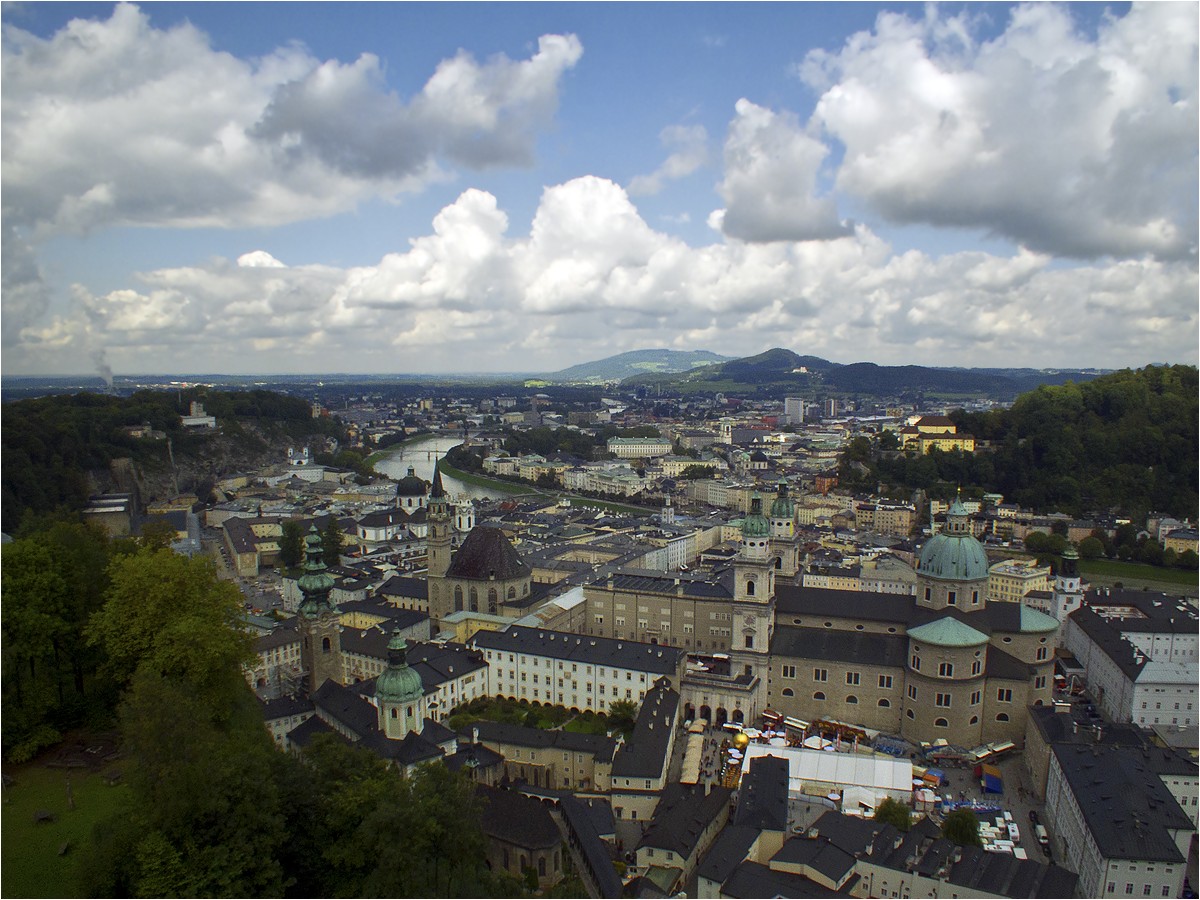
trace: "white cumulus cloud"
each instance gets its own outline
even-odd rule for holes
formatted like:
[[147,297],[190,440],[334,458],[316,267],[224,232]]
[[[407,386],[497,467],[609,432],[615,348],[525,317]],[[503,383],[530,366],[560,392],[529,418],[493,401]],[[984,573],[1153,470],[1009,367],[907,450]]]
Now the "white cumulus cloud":
[[1073,20],[1071,5],[1035,4],[1015,6],[1003,32],[991,40],[976,40],[977,24],[966,15],[946,17],[931,6],[921,20],[890,12],[880,13],[873,31],[853,35],[838,52],[811,51],[799,71],[820,96],[811,123],[845,148],[836,181],[838,189],[856,195],[893,221],[976,228],[1011,239],[1034,250],[1075,258],[1155,256],[1164,259],[1195,259],[1197,235],[1197,44],[1199,7],[1191,3],[1136,3],[1125,16],[1103,18],[1094,37],[1082,33]]

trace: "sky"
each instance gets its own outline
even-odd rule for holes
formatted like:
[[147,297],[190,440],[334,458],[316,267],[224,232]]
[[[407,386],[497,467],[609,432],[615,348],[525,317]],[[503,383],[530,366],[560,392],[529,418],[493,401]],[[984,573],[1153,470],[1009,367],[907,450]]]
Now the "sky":
[[1189,1],[1139,4],[643,3],[3,3],[0,84],[1,371],[5,375],[547,372],[634,349],[665,348],[747,356],[778,346],[840,362],[943,366],[1119,367],[1198,362],[1198,4]]

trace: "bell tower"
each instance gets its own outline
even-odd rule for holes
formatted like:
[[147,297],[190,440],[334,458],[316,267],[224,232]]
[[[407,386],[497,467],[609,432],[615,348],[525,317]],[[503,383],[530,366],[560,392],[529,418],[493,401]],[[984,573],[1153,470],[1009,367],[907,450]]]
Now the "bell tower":
[[444,580],[450,567],[452,540],[451,536],[452,520],[450,505],[444,489],[439,467],[435,465],[427,512],[427,581],[430,618],[438,623],[453,610],[449,586]]
[[734,563],[734,590],[730,653],[732,675],[749,675],[759,678],[758,688],[746,714],[752,717],[765,705],[770,643],[773,631],[775,603],[775,569],[770,553],[770,522],[763,514],[761,497],[756,492],[752,497],[750,514],[743,520],[741,549]]
[[799,570],[800,559],[799,542],[795,527],[795,502],[789,497],[787,481],[781,479],[777,487],[777,492],[770,509],[770,553],[778,576],[787,579],[794,579]]
[[305,557],[302,576],[297,581],[303,596],[298,612],[303,670],[307,673],[307,686],[309,691],[315,691],[328,679],[340,684],[343,679],[340,640],[340,612],[330,598],[334,582],[323,563],[321,540],[314,524],[305,539]]

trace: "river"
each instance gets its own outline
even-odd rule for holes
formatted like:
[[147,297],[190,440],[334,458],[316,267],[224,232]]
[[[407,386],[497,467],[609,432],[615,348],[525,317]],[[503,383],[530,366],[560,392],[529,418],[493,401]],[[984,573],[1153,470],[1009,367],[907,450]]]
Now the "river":
[[[410,465],[417,476],[428,482],[432,481],[435,462],[443,457],[445,453],[462,442],[462,438],[456,435],[428,435],[400,447],[387,457],[375,463],[375,469],[382,474],[397,480],[406,476]],[[442,479],[445,490],[452,496],[464,494],[475,500],[494,498],[502,496],[504,492],[464,483],[443,473]],[[512,493],[527,493],[529,488],[514,487]]]

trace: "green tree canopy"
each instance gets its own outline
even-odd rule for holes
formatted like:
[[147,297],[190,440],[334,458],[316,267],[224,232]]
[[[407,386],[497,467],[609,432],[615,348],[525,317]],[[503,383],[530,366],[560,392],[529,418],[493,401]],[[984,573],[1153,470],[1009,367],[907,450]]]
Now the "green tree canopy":
[[344,544],[344,534],[336,518],[331,516],[327,525],[320,534],[322,559],[323,563],[328,567],[340,566],[340,557],[342,548]]
[[902,832],[907,832],[911,826],[911,814],[908,807],[895,799],[889,797],[884,799],[882,803],[876,808],[873,819],[880,822],[891,824]]
[[944,820],[941,833],[943,837],[960,846],[982,846],[982,841],[979,835],[979,821],[974,812],[969,809],[956,809],[947,814]]
[[284,568],[293,569],[301,564],[303,558],[304,546],[303,542],[304,536],[303,528],[297,520],[289,519],[282,523],[282,535],[280,541],[280,563]]
[[90,637],[105,652],[112,677],[120,685],[128,684],[138,668],[187,681],[203,694],[251,658],[252,638],[240,628],[241,595],[233,582],[218,579],[213,561],[207,557],[184,557],[167,550],[144,550],[112,561],[108,571],[110,582],[104,606],[90,620]]

